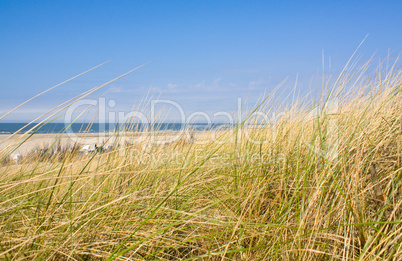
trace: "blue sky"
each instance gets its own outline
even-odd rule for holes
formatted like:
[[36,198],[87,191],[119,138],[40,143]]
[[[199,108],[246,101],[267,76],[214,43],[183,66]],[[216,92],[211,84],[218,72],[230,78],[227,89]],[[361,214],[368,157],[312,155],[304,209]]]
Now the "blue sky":
[[376,52],[377,60],[385,57],[391,49],[396,57],[400,52],[402,19],[400,14],[402,1],[193,1],[74,1],[24,1],[0,0],[0,116],[22,102],[48,88],[107,60],[112,60],[105,65],[54,90],[22,107],[12,114],[4,118],[0,122],[26,122],[66,100],[140,65],[149,62],[146,66],[104,88],[90,97],[94,99],[100,96],[117,101],[114,110],[127,111],[140,103],[148,92],[151,96],[172,100],[180,104],[187,114],[196,111],[203,111],[209,114],[219,111],[236,111],[238,97],[252,104],[266,92],[272,91],[277,84],[288,77],[286,84],[280,90],[284,97],[293,87],[298,74],[298,88],[302,94],[320,88],[323,52],[326,68],[331,64],[331,72],[335,75],[341,70],[362,40],[369,35],[359,52],[362,62]]

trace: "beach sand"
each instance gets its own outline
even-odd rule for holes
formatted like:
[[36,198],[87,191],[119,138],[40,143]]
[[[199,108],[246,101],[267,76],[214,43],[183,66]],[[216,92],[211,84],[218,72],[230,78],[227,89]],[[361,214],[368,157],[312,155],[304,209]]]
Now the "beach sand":
[[23,155],[31,151],[50,147],[53,143],[55,144],[59,142],[62,147],[72,147],[75,143],[81,148],[86,145],[90,145],[93,149],[96,143],[97,146],[110,146],[117,143],[121,145],[125,143],[146,145],[149,144],[156,144],[160,145],[172,143],[184,136],[190,139],[204,140],[210,138],[205,136],[205,132],[194,132],[191,134],[181,131],[165,131],[163,132],[152,133],[140,132],[131,132],[115,134],[102,133],[58,134],[33,134],[30,138],[28,134],[0,135],[0,151],[13,147],[18,146],[11,154],[18,154]]
[[[97,134],[90,134],[79,136],[71,136],[67,134],[35,134],[31,136],[22,134],[17,134],[15,135],[0,135],[0,151],[8,147],[6,146],[21,144],[13,153],[14,154],[19,154],[23,155],[30,151],[40,148],[45,148],[51,146],[57,139],[62,146],[72,146],[76,143],[83,145],[90,144],[88,145],[100,144],[100,139]],[[29,137],[29,139],[24,142],[24,140]]]

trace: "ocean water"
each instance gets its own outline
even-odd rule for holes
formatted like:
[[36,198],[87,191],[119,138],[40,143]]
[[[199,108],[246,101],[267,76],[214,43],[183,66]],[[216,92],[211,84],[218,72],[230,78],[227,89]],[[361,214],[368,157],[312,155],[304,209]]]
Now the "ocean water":
[[[51,133],[61,133],[66,131],[68,126],[68,132],[81,133],[95,133],[112,132],[116,130],[121,130],[125,129],[137,131],[147,131],[151,130],[151,124],[132,124],[128,125],[104,124],[95,123],[91,124],[87,123],[74,123],[69,126],[62,123],[49,123],[36,126],[38,124],[16,123],[0,123],[0,134],[11,134],[16,132],[23,133],[27,132],[44,134]],[[183,130],[189,128],[196,131],[207,130],[221,128],[227,128],[231,126],[223,123],[214,123],[210,124],[202,123],[193,123],[189,124],[175,123],[159,123],[154,125],[154,130],[167,131],[174,131]],[[34,128],[33,131],[29,129]]]

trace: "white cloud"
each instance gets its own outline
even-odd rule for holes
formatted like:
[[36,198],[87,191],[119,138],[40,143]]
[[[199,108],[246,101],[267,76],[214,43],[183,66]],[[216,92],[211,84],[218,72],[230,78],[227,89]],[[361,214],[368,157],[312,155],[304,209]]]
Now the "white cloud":
[[17,114],[43,114],[48,112],[54,108],[35,108],[23,109],[19,108],[11,113],[10,115]]
[[160,93],[162,92],[162,88],[155,86],[151,85],[149,86],[141,86],[140,89],[142,91],[148,92],[148,91],[152,93]]
[[210,84],[207,83],[206,80],[204,80],[199,83],[194,85],[190,85],[191,90],[192,89],[195,89],[207,91],[215,91],[213,92],[219,91],[223,91],[227,89],[220,84],[222,79],[220,77],[218,78],[217,78]]
[[171,90],[177,89],[178,85],[177,84],[169,83],[167,86],[168,89]]
[[118,86],[113,86],[108,89],[108,93],[133,93],[137,90],[131,89],[129,89]]
[[205,82],[206,82],[204,79],[203,81],[197,84],[190,86],[191,88],[196,89],[203,89],[201,90],[205,89]]
[[248,87],[249,90],[258,90],[265,89],[267,86],[267,82],[266,82],[261,79],[257,80],[254,80],[249,82]]
[[124,90],[120,87],[110,87],[108,90],[109,93],[122,93],[123,91]]
[[[150,87],[142,86],[138,88],[126,88],[118,86],[113,86],[108,89],[108,93],[112,93],[127,94],[137,93],[142,91],[146,91],[155,89],[155,87],[151,86]],[[159,87],[158,90],[160,90]]]

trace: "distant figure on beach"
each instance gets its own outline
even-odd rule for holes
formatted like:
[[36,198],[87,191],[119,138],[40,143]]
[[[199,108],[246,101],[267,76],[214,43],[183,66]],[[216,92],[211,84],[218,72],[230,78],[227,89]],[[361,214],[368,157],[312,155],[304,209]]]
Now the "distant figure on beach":
[[19,154],[15,154],[14,156],[13,154],[13,159],[16,164],[18,164],[18,163],[22,158],[23,157]]

